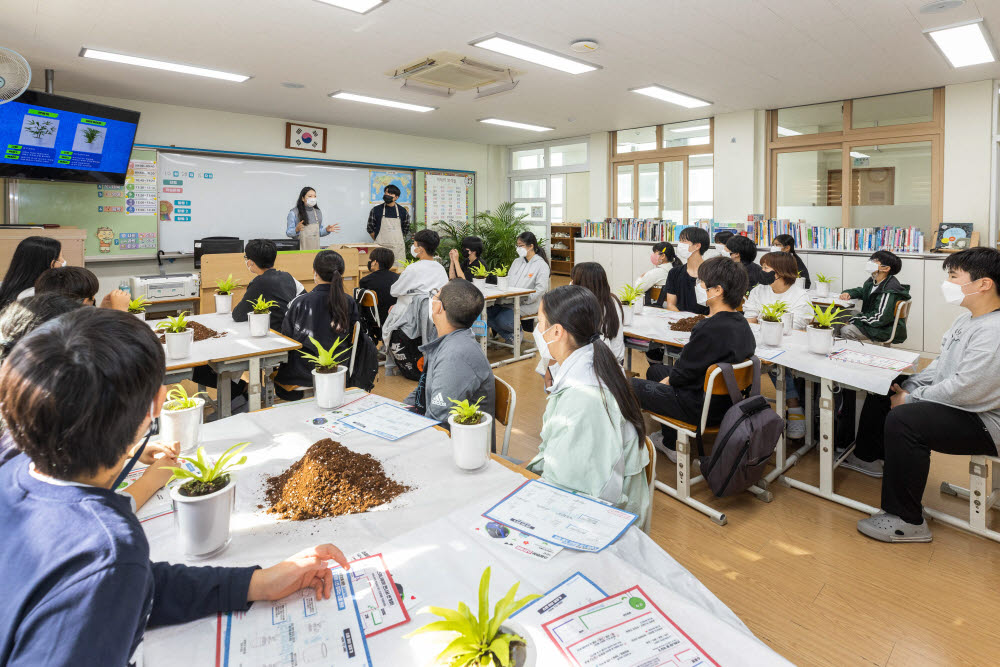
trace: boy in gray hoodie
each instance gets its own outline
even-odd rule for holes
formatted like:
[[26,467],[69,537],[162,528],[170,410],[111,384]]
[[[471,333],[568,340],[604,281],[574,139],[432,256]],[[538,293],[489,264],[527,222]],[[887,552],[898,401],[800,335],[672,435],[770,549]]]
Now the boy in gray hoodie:
[[963,455],[997,455],[1000,438],[1000,355],[996,354],[1000,332],[1000,251],[983,247],[952,254],[943,264],[948,278],[940,285],[945,301],[966,308],[943,337],[940,356],[919,374],[899,378],[887,397],[868,395],[861,414],[855,449],[841,465],[874,477],[882,477],[881,513],[857,523],[859,532],[884,542],[931,542],[932,535],[922,515],[921,501],[928,475],[931,451]]

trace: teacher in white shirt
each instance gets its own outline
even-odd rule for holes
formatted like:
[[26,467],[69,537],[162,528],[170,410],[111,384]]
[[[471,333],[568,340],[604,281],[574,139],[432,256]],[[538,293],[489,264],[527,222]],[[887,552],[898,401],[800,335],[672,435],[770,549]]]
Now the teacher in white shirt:
[[286,234],[289,238],[298,239],[300,249],[305,250],[320,249],[319,241],[320,237],[339,230],[339,225],[331,224],[323,227],[323,217],[317,202],[317,197],[315,189],[307,186],[302,189],[297,204],[288,212]]

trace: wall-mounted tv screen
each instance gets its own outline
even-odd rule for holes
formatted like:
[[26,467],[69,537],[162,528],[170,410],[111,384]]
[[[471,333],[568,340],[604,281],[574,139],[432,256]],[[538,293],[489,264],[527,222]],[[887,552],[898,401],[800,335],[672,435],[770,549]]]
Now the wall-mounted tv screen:
[[71,98],[32,91],[27,91],[13,101],[0,105],[0,177],[9,178],[123,184],[127,172],[140,113]]

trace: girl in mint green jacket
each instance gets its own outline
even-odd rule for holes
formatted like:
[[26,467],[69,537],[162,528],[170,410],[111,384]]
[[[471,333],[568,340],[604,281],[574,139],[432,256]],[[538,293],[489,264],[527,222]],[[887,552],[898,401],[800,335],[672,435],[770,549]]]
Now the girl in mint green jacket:
[[651,499],[644,472],[649,459],[644,443],[645,434],[640,406],[612,352],[600,339],[602,310],[592,292],[580,286],[563,286],[546,293],[542,298],[538,314],[539,320],[532,336],[543,359],[553,359],[559,364],[552,367],[552,382],[543,419],[539,452],[527,467],[547,482],[600,499],[638,515],[637,526],[644,527],[649,516]]

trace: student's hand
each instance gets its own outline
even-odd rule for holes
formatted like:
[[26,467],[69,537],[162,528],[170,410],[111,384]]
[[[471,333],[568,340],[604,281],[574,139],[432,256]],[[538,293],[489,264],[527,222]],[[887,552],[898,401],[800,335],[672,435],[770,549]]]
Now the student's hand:
[[670,380],[669,376],[667,376],[659,381],[660,384],[669,385],[669,380]]
[[285,560],[268,568],[254,571],[250,583],[247,596],[248,601],[267,600],[277,600],[305,588],[314,588],[318,599],[329,599],[333,580],[328,561],[332,560],[345,569],[349,569],[349,563],[341,550],[331,544],[323,544],[300,552]]
[[898,383],[894,383],[890,390],[894,392],[890,397],[891,410],[904,404],[905,400],[909,393],[903,389]]
[[305,222],[301,221],[297,224],[295,229],[297,233],[302,231],[305,226]]
[[131,299],[129,293],[119,289],[115,289],[102,300],[101,308],[109,308],[125,312],[127,312],[129,303]]
[[326,226],[326,231],[329,233],[335,233],[340,231],[340,227],[339,224],[334,223]]
[[167,469],[171,467],[179,467],[179,462],[175,455],[165,454],[153,460],[149,467],[144,470],[140,479],[148,479],[152,484],[154,489],[158,489],[162,487],[169,481],[173,474],[172,470]]
[[849,294],[845,292],[844,292],[839,295],[840,300],[850,300],[850,298],[851,298]]
[[[167,457],[176,458],[180,453],[180,444],[176,441],[172,443],[154,442],[149,442],[144,450],[139,462],[146,465],[152,465],[159,457]],[[139,445],[135,445],[130,452],[130,456],[134,454]]]
[[449,252],[449,257],[452,262],[458,262],[459,260],[459,254],[457,249],[451,249]]

